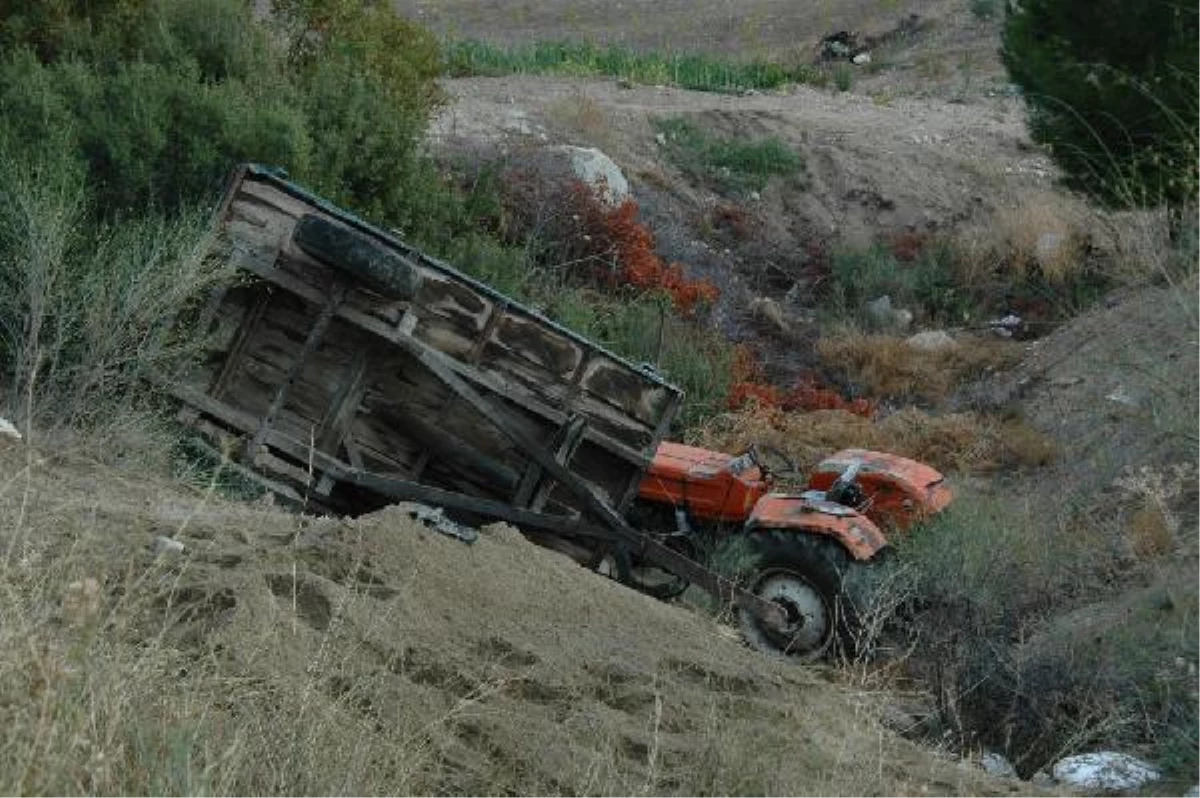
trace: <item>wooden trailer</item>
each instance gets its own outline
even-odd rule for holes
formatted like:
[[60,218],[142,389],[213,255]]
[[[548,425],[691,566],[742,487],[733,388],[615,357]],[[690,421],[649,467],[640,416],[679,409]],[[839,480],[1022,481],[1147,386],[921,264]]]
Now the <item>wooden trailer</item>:
[[721,579],[624,521],[645,469],[679,409],[683,394],[648,367],[638,367],[294,184],[270,168],[246,164],[235,171],[215,216],[214,254],[231,262],[240,277],[212,295],[200,318],[208,343],[207,356],[161,385],[182,403],[180,419],[284,500],[320,510],[355,515],[401,499],[425,502],[471,519],[507,519],[531,536],[585,560],[615,545],[628,546],[652,562],[763,615],[775,612],[772,606]]

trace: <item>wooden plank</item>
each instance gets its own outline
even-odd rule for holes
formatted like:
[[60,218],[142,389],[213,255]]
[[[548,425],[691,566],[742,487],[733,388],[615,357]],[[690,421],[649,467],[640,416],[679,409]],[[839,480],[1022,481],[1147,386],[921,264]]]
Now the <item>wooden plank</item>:
[[365,346],[358,350],[345,374],[326,416],[322,419],[320,427],[321,431],[317,443],[318,448],[335,455],[344,441],[354,415],[357,411],[368,386],[367,376],[369,364],[368,352]]
[[267,433],[287,398],[290,389],[303,369],[309,358],[323,337],[346,293],[345,285],[338,283],[324,304],[317,319],[307,337],[300,352],[277,391],[268,410],[263,416],[246,449],[247,459],[254,463],[259,449],[266,437]]
[[266,291],[260,291],[256,297],[255,302],[240,324],[221,370],[207,392],[216,399],[220,400],[239,370],[247,343],[254,334],[270,302],[270,294]]
[[[258,420],[250,414],[226,404],[198,391],[180,385],[159,381],[159,388],[183,402],[216,419],[227,426],[246,434],[251,434],[258,428]],[[322,452],[313,450],[310,445],[286,435],[275,429],[270,429],[264,442],[267,446],[277,449],[300,462],[306,462],[311,457],[319,470],[344,473],[349,465]]]
[[625,521],[610,504],[595,491],[594,487],[585,483],[560,464],[536,441],[509,423],[509,419],[497,410],[493,403],[479,394],[451,368],[445,356],[410,337],[396,342],[416,358],[453,391],[517,445],[526,454],[537,461],[547,473],[562,483],[586,503],[587,509],[597,514],[605,524],[615,529],[630,529]]
[[[565,433],[555,453],[555,459],[564,466],[569,468],[586,431],[587,423],[585,418],[581,416],[575,416],[565,429]],[[543,511],[547,501],[557,484],[553,479],[544,479],[537,488],[529,503],[530,510]]]

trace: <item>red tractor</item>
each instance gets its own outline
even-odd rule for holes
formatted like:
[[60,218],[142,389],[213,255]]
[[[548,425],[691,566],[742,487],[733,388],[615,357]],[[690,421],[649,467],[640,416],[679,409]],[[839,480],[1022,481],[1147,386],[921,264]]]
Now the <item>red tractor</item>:
[[[780,476],[796,473],[793,464],[778,450],[757,446],[738,457],[675,443],[662,443],[642,483],[630,521],[643,529],[656,531],[667,544],[698,560],[739,536],[746,541],[754,560],[751,590],[784,608],[788,625],[782,629],[770,628],[748,613],[741,613],[740,623],[747,640],[758,648],[801,659],[813,659],[827,652],[838,636],[850,630],[855,612],[851,584],[860,566],[875,559],[889,543],[883,531],[900,532],[945,508],[953,497],[941,473],[918,462],[891,454],[852,449],[840,451],[820,463],[809,477],[807,489],[799,493],[777,493],[772,490]],[[652,595],[667,599],[684,591],[688,583],[641,564],[626,551],[603,557],[599,569]]]

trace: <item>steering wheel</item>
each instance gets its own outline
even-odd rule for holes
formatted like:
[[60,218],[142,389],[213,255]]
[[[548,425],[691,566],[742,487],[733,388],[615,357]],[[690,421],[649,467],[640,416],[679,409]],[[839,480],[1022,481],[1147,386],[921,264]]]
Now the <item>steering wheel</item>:
[[752,461],[760,470],[764,479],[776,478],[785,475],[797,475],[798,471],[794,462],[781,450],[775,447],[767,445],[751,444],[748,453]]

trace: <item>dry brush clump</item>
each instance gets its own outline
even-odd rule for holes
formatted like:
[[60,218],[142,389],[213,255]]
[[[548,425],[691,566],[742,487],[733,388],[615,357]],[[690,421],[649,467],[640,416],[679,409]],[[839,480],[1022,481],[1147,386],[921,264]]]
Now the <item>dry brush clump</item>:
[[898,336],[851,334],[824,337],[817,342],[817,350],[824,364],[830,369],[842,372],[847,380],[865,394],[874,397],[938,402],[965,384],[983,375],[1014,365],[1020,359],[1020,351],[1009,342],[970,338],[956,341],[954,345],[932,350],[917,348]]
[[812,468],[826,456],[841,448],[864,448],[890,452],[931,464],[942,471],[984,473],[1004,468],[1036,467],[1051,462],[1055,450],[1050,440],[1020,421],[970,413],[935,415],[912,407],[873,420],[844,410],[821,410],[809,412],[791,412],[754,407],[717,416],[690,434],[690,441],[718,451],[742,452],[754,443],[771,445],[786,453],[802,472]]

